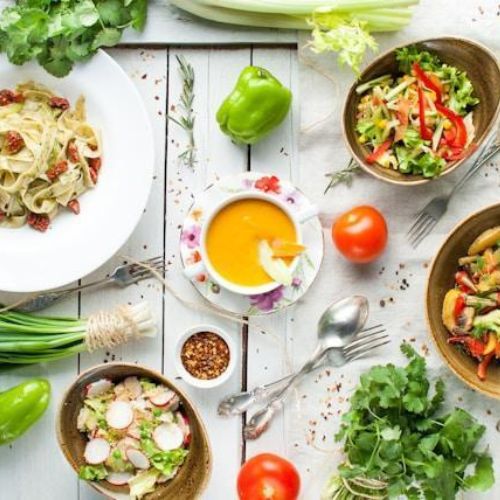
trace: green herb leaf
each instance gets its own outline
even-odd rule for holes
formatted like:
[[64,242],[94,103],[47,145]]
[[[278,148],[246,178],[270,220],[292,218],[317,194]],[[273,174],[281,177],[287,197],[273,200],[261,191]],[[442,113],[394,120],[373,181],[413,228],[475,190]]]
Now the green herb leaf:
[[[488,489],[494,482],[491,458],[485,454],[478,454],[475,450],[486,428],[464,409],[457,408],[448,414],[441,416],[437,414],[444,399],[445,389],[442,380],[438,379],[435,384],[434,394],[431,398],[425,359],[418,355],[409,344],[404,343],[400,348],[409,361],[406,367],[398,367],[391,364],[375,366],[360,376],[360,383],[350,398],[351,408],[343,417],[341,428],[335,439],[344,441],[345,462],[338,468],[338,475],[331,479],[324,491],[322,499],[381,498],[395,498],[402,495],[410,499],[454,500],[459,490],[471,488],[482,490]],[[475,473],[465,478],[465,470],[475,465]]]
[[465,484],[466,488],[482,491],[486,491],[492,487],[495,481],[492,458],[489,456],[484,454],[479,456],[475,466],[475,473],[465,478]]

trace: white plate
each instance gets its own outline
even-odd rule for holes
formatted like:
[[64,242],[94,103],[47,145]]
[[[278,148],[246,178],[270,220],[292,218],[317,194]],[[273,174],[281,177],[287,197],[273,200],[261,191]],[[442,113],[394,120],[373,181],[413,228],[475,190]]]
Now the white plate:
[[72,105],[81,94],[85,95],[89,122],[101,132],[103,144],[103,163],[97,186],[80,197],[81,213],[77,216],[63,209],[53,220],[49,229],[44,234],[26,226],[18,229],[0,228],[0,290],[15,292],[30,292],[50,289],[70,283],[90,273],[114,255],[127,240],[139,221],[147,202],[152,182],[154,163],[154,145],[151,125],[141,97],[130,79],[116,62],[103,51],[99,51],[89,62],[77,65],[68,77],[60,79],[51,76],[35,63],[29,63],[20,67],[13,66],[3,56],[0,60],[0,88],[14,88],[17,83],[32,80],[45,85],[56,93],[69,99]]

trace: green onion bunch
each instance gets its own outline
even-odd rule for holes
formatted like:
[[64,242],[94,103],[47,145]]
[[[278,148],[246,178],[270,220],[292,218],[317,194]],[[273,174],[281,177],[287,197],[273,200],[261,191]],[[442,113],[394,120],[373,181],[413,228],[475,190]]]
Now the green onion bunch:
[[[147,303],[141,303],[134,306],[125,306],[109,312],[99,313],[86,319],[63,317],[49,317],[11,311],[0,313],[0,366],[22,365],[53,361],[71,356],[78,353],[91,350],[89,342],[89,325],[92,320],[93,337],[97,340],[99,347],[112,347],[122,342],[126,342],[133,337],[154,336],[156,332],[150,309]],[[126,314],[126,319],[132,328],[121,328],[121,332],[116,330],[122,323],[118,320],[121,314]],[[113,340],[108,338],[110,331],[114,334]]]

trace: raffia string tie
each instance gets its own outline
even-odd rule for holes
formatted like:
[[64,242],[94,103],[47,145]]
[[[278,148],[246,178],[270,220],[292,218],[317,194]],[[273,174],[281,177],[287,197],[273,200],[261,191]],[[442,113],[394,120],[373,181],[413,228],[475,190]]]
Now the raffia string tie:
[[89,353],[101,348],[113,348],[118,345],[126,343],[130,340],[141,337],[138,326],[131,316],[128,306],[120,306],[111,311],[100,311],[91,315],[88,319],[86,338],[85,340]]

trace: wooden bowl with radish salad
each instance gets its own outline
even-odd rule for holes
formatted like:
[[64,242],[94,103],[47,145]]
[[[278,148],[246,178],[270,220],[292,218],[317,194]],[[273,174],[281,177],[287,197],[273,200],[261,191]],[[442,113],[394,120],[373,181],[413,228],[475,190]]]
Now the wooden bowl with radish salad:
[[[59,445],[69,463],[80,476],[85,476],[91,486],[109,498],[118,499],[130,498],[130,489],[137,481],[129,483],[138,473],[151,471],[156,478],[149,492],[140,497],[149,500],[169,500],[199,497],[207,484],[211,472],[212,460],[208,436],[198,413],[188,398],[177,386],[157,372],[145,367],[126,363],[109,363],[96,366],[82,373],[68,389],[62,399],[56,424]],[[180,450],[184,461],[175,468],[175,474],[170,479],[152,463],[169,456],[168,450]],[[93,406],[99,403],[101,397],[108,398],[101,422],[97,422]],[[125,460],[125,471],[113,473],[114,460]],[[144,421],[148,426],[151,418],[149,449],[144,439]],[[94,472],[106,470],[106,479],[92,480],[99,477]]]

